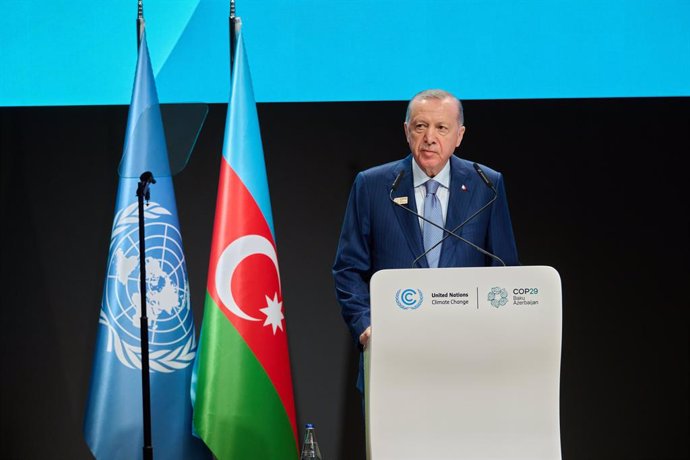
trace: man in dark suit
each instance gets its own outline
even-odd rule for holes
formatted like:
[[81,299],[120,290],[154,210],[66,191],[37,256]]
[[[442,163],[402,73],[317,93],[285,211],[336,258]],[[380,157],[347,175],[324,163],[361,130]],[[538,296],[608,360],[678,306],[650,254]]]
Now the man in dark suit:
[[[468,267],[500,265],[499,259],[510,265],[519,264],[502,175],[487,167],[481,167],[497,192],[496,200],[487,208],[469,220],[455,233],[472,244],[450,236],[434,249],[429,249],[443,238],[445,232],[414,215],[411,210],[447,229],[453,229],[465,221],[494,197],[494,192],[482,179],[471,163],[454,155],[455,149],[461,144],[465,131],[462,104],[454,95],[442,90],[426,90],[418,94],[409,102],[404,127],[411,154],[401,160],[371,168],[358,174],[351,190],[333,270],[337,298],[342,308],[342,314],[356,343],[364,350],[371,335],[369,281],[377,270],[401,268],[453,267]],[[356,386],[363,392],[362,359]],[[487,252],[499,258],[489,257]]]

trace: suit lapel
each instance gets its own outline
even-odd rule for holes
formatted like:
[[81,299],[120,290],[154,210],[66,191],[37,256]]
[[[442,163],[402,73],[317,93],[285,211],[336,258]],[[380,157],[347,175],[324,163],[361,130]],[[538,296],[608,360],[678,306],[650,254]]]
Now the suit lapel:
[[[473,203],[477,185],[470,173],[468,169],[463,167],[462,162],[454,155],[450,157],[451,165],[451,175],[449,191],[449,197],[445,227],[452,231],[466,219],[472,211],[469,208],[471,203]],[[439,267],[446,267],[453,266],[454,244],[458,241],[448,241],[456,239],[451,235],[443,242],[439,263]],[[454,233],[462,235],[461,229]]]
[[[396,216],[402,232],[404,234],[411,252],[417,256],[424,252],[421,231],[418,218],[413,214],[403,209],[391,201],[391,205]],[[405,206],[416,213],[417,209],[414,190],[411,165],[412,157],[410,156],[401,161],[398,166],[394,169],[394,173],[391,177],[391,184],[400,171],[404,169],[405,173],[397,190],[392,194],[393,198],[400,197],[407,197],[408,201]],[[427,268],[428,266],[425,256],[417,262],[422,268]]]

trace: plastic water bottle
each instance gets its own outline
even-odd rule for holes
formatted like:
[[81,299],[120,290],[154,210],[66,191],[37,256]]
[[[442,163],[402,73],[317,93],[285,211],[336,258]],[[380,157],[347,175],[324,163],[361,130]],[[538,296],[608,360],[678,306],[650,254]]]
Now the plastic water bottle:
[[300,460],[323,460],[316,437],[314,425],[309,423],[305,425],[305,435],[301,453]]

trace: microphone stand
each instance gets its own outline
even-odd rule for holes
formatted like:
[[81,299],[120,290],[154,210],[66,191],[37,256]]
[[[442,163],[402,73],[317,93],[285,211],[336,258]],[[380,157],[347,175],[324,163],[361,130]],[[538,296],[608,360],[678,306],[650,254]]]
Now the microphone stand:
[[139,224],[139,247],[140,281],[140,327],[142,384],[143,421],[144,435],[143,460],[153,460],[153,449],[151,435],[151,413],[150,390],[149,358],[148,325],[146,294],[145,241],[144,210],[144,199],[148,203],[150,200],[150,185],[156,183],[152,173],[148,171],[141,174],[136,193],[138,198]]

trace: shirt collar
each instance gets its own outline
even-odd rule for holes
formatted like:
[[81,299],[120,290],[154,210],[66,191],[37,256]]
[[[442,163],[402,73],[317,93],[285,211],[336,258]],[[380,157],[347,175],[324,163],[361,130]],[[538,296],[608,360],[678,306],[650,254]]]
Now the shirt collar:
[[[421,186],[425,183],[430,179],[426,174],[419,166],[416,162],[414,158],[412,158],[412,164],[413,184],[415,188]],[[446,188],[449,188],[450,176],[450,158],[446,164],[443,168],[433,179],[440,183],[440,185]]]

